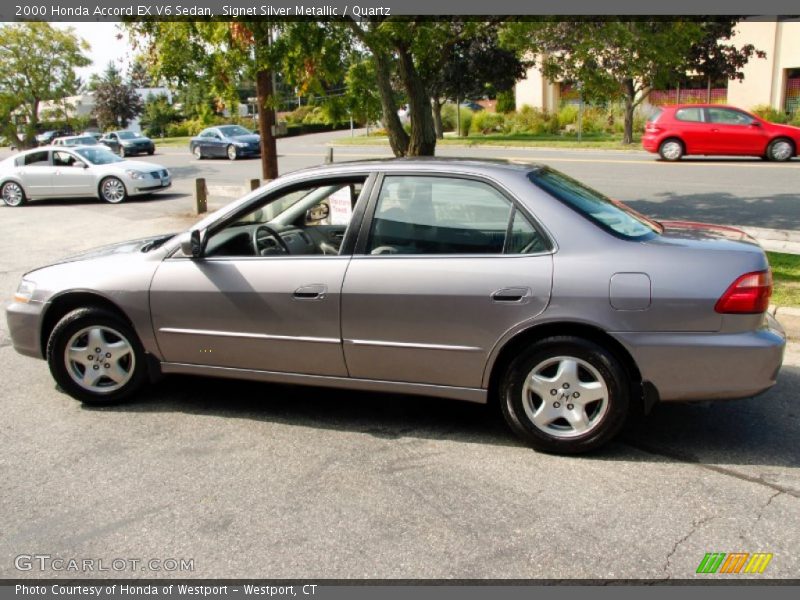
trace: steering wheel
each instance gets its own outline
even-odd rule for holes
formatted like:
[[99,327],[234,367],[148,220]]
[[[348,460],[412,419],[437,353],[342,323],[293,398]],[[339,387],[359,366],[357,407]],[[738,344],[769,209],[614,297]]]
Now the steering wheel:
[[269,226],[265,225],[260,225],[253,231],[253,247],[257,256],[266,256],[290,253],[289,247],[277,232]]

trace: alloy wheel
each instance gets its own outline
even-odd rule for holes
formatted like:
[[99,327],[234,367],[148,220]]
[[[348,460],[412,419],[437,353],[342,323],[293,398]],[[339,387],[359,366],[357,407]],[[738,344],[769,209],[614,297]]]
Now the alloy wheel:
[[784,140],[778,140],[771,145],[770,152],[770,158],[776,161],[784,161],[789,159],[793,153],[793,149],[790,143]]
[[16,207],[20,205],[24,202],[24,193],[21,187],[16,182],[7,182],[2,189],[2,198],[7,206]]
[[664,143],[661,148],[661,153],[663,157],[667,160],[672,161],[677,160],[681,157],[683,153],[683,149],[680,143],[676,141],[672,140]]
[[126,191],[123,183],[119,180],[115,178],[109,178],[104,180],[101,187],[101,192],[104,200],[110,203],[118,203],[125,199]]
[[79,386],[88,392],[104,394],[116,391],[128,383],[133,376],[135,367],[135,355],[131,343],[119,332],[107,326],[90,326],[80,330],[69,339],[64,352],[64,362],[70,378]]

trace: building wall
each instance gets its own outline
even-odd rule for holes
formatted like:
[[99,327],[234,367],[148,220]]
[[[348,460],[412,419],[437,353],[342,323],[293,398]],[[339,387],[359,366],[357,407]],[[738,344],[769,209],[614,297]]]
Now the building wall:
[[515,86],[515,101],[517,109],[521,108],[526,105],[548,111],[558,110],[558,106],[560,101],[559,94],[559,84],[549,82],[540,72],[535,66],[526,71],[525,78],[517,82]]

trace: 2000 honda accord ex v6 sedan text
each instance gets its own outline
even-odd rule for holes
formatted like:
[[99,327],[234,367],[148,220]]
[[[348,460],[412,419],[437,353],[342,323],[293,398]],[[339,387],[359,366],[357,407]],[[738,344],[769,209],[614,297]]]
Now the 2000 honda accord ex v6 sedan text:
[[629,414],[659,402],[748,397],[774,385],[786,342],[782,329],[766,312],[772,286],[769,264],[762,249],[740,230],[696,223],[654,222],[549,167],[498,162],[419,159],[349,163],[314,168],[281,177],[204,219],[188,232],[102,248],[26,274],[7,312],[14,347],[23,354],[46,359],[59,387],[87,404],[126,400],[159,373],[184,373],[456,398],[481,403],[497,398],[510,427],[536,449],[571,454],[594,449],[613,438]]

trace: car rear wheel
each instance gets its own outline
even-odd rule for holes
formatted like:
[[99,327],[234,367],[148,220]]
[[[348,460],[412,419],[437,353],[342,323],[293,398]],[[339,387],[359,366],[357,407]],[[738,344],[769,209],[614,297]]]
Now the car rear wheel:
[[200,147],[201,146],[195,146],[192,152],[196,159],[201,160],[205,157],[204,156]]
[[231,144],[232,145],[228,145],[226,152],[227,152],[227,157],[231,160],[235,160],[239,157],[238,156],[237,150],[235,146]]
[[558,336],[542,340],[521,354],[509,366],[499,388],[503,415],[512,430],[532,447],[541,451],[568,454],[576,454],[595,450],[610,441],[624,425],[629,410],[630,386],[623,367],[613,354],[597,344],[584,339],[568,336]]
[[789,160],[794,154],[794,147],[791,141],[785,138],[778,138],[769,143],[767,150],[767,155],[770,160],[781,162]]
[[23,189],[18,183],[11,181],[5,183],[0,191],[0,194],[5,204],[10,207],[16,207],[20,206],[26,202],[26,197]]
[[121,145],[118,149],[118,154],[121,158],[125,158],[127,155],[125,148],[122,146]]
[[47,359],[52,375],[61,389],[82,402],[95,405],[116,403],[128,398],[141,388],[146,380],[146,368],[144,350],[134,331],[125,321],[113,313],[95,308],[80,308],[69,313],[60,320],[51,333],[47,347]]
[[667,161],[676,161],[681,159],[684,154],[684,148],[682,143],[679,139],[671,138],[662,142],[659,148],[659,154],[661,158]]
[[125,200],[127,196],[127,192],[124,183],[116,177],[108,177],[103,179],[100,185],[100,195],[103,200],[112,204],[119,203]]

